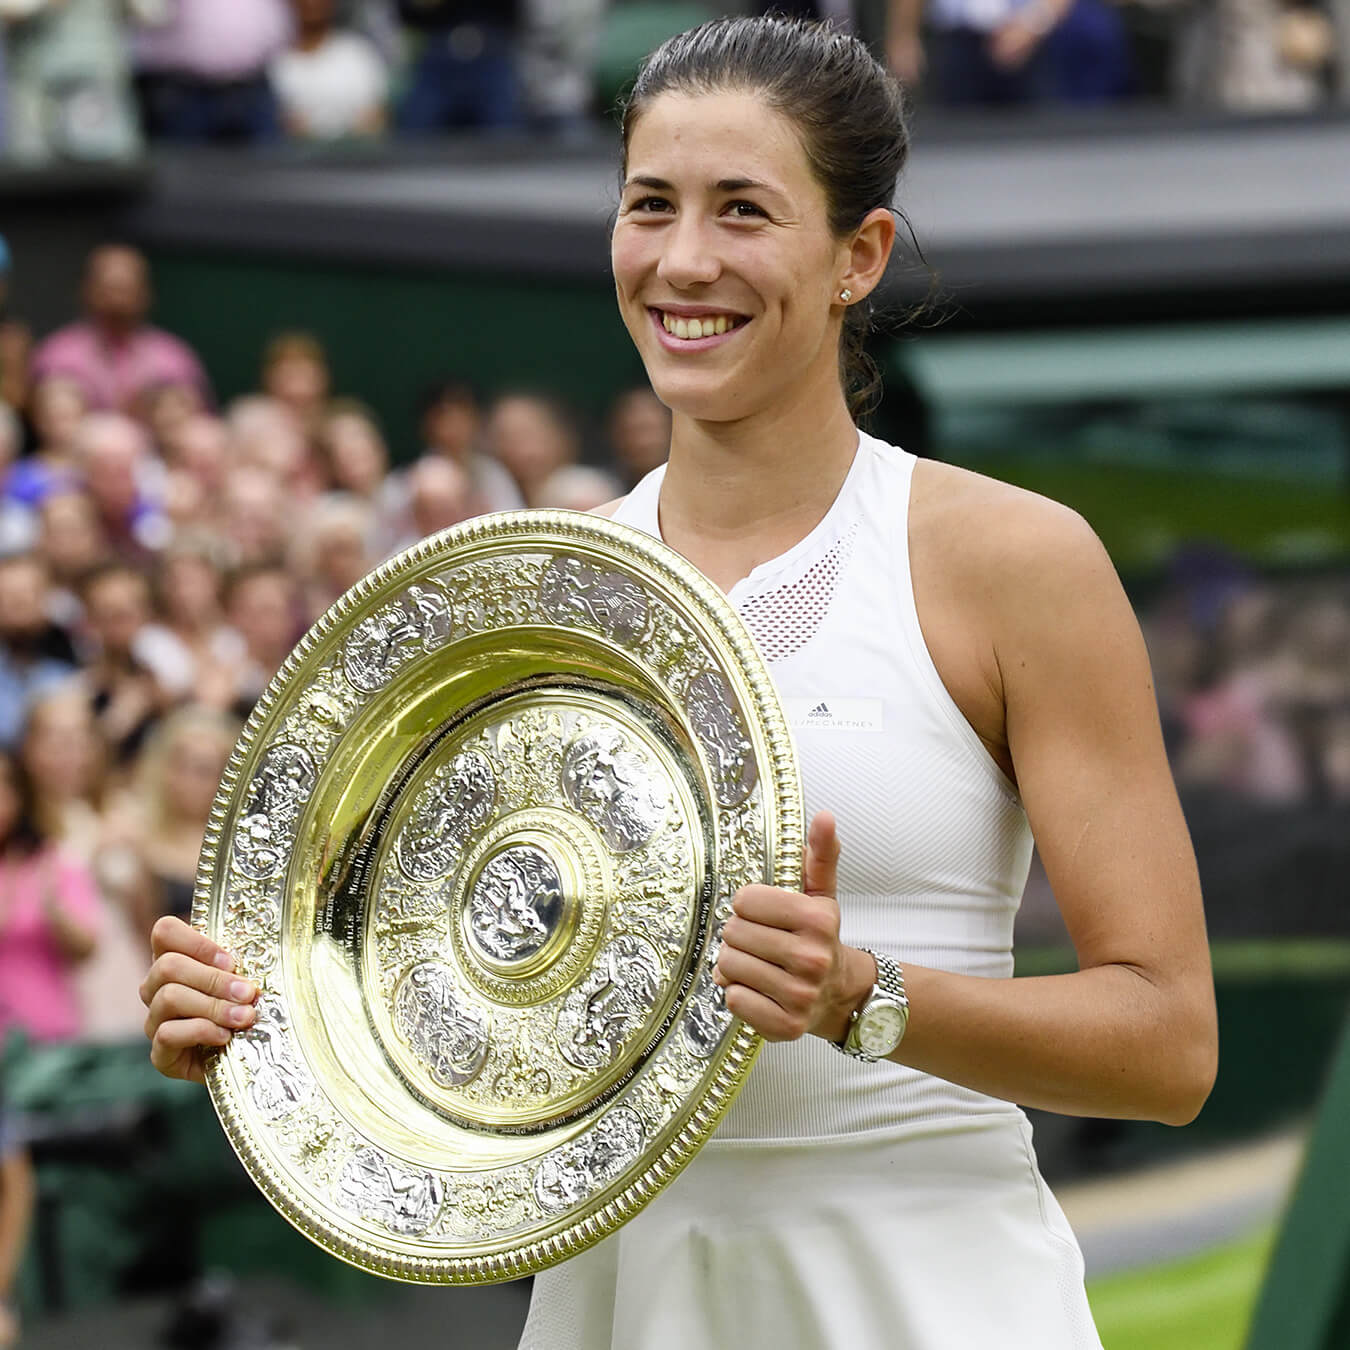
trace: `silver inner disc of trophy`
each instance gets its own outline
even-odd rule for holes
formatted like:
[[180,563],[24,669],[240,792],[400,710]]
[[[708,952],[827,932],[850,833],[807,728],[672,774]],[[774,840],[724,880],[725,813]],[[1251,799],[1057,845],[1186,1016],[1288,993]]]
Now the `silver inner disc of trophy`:
[[468,895],[468,931],[471,942],[485,959],[506,966],[528,961],[548,943],[563,921],[565,908],[563,881],[555,860],[541,848],[531,844],[513,844],[489,858],[474,881]]

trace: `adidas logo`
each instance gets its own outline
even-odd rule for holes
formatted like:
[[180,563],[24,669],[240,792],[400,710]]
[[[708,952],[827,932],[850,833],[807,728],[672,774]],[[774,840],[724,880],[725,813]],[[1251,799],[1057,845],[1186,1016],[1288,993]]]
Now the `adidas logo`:
[[809,718],[829,718],[831,714],[827,704],[825,702],[821,702],[811,709],[808,715]]

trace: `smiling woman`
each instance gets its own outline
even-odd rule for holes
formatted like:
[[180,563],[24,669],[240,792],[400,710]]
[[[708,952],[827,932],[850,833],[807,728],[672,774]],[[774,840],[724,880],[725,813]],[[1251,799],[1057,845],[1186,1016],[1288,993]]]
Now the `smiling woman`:
[[[670,457],[607,513],[668,542],[728,593],[763,649],[795,733],[810,824],[801,893],[761,884],[740,889],[722,933],[716,975],[729,1009],[771,1041],[715,1135],[676,1181],[616,1234],[537,1278],[522,1350],[891,1350],[1092,1350],[1100,1346],[1083,1291],[1081,1253],[1036,1165],[1021,1104],[1076,1114],[1189,1121],[1213,1083],[1216,1049],[1213,993],[1195,863],[1166,763],[1142,637],[1103,548],[1081,518],[1042,497],[907,453],[858,430],[862,376],[849,353],[894,244],[892,199],[907,150],[902,91],[856,40],[825,27],[791,20],[719,20],[670,39],[646,63],[624,116],[623,192],[611,243],[618,308],[671,420]],[[143,988],[154,1061],[168,1075],[201,1079],[204,1050],[253,1022],[256,988],[231,981],[231,957],[175,919],[156,926],[157,959]],[[1013,980],[1012,931],[1035,840],[1078,956],[1076,973]]]

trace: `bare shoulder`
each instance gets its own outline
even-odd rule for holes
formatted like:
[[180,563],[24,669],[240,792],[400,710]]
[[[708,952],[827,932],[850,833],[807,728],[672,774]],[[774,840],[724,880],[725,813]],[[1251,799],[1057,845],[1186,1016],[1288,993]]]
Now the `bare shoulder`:
[[612,518],[627,499],[626,497],[621,497],[593,508],[588,513],[608,518]]
[[910,528],[926,551],[932,549],[944,565],[956,569],[968,580],[978,573],[991,587],[1016,586],[1042,577],[1049,584],[1068,582],[1064,567],[1113,570],[1104,548],[1088,522],[1074,509],[1044,496],[973,471],[933,461],[920,461],[915,472]]

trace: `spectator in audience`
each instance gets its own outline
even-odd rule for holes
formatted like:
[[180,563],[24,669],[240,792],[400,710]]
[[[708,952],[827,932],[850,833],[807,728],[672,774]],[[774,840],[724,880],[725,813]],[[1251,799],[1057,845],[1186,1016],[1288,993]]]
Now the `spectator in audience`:
[[238,676],[232,710],[242,721],[292,650],[303,629],[301,602],[294,578],[286,568],[277,564],[261,564],[242,568],[232,576],[227,584],[225,602],[229,623],[244,641],[245,659]]
[[521,125],[523,118],[515,49],[520,35],[524,0],[398,0],[398,9],[406,27],[420,35],[423,44],[412,69],[410,85],[398,109],[398,127],[404,132],[425,133],[454,128],[507,129]]
[[122,31],[125,10],[139,11],[147,0],[21,0],[26,15],[13,25],[7,39],[7,79],[9,86],[9,152],[15,157],[35,162],[58,157],[101,161],[133,158],[141,149],[141,139]]
[[320,498],[310,509],[297,535],[290,562],[304,595],[305,623],[312,623],[336,600],[365,576],[375,563],[368,550],[373,522],[370,506],[345,494],[333,493]]
[[326,353],[318,339],[307,333],[287,332],[270,339],[264,352],[261,375],[262,392],[288,413],[307,440],[315,440],[331,388],[331,373]]
[[75,653],[68,634],[54,623],[49,614],[50,577],[41,557],[31,553],[0,558],[0,748],[12,748],[19,741],[30,699],[68,679],[76,669]]
[[280,138],[282,130],[278,107],[268,75],[269,64],[290,41],[291,17],[285,0],[169,0],[161,23],[141,25],[134,38],[133,49],[147,130],[152,137],[190,143],[221,141],[264,143]]
[[219,525],[229,552],[228,563],[233,567],[274,564],[284,557],[289,539],[289,527],[285,497],[277,477],[264,469],[249,464],[232,469],[227,480]]
[[110,550],[97,510],[88,494],[81,490],[62,490],[49,495],[43,502],[38,514],[40,523],[37,551],[47,565],[51,583],[48,611],[55,622],[69,632],[78,630],[84,610],[78,596],[80,580],[97,566],[110,560]]
[[53,843],[38,821],[31,782],[14,752],[0,749],[0,1039],[16,1026],[37,1042],[75,1039],[82,1032],[79,1007],[72,979],[73,967],[91,955],[97,942],[99,901],[92,874],[82,862]]
[[[888,59],[895,74],[906,86],[917,86],[921,79],[938,102],[951,106],[1028,103],[1049,97],[1054,91],[1054,73],[1045,40],[1065,20],[1073,0],[933,0],[927,17],[923,12],[923,0],[888,0]],[[927,28],[927,50],[922,35]]]
[[559,401],[542,395],[527,393],[511,393],[499,397],[491,408],[487,421],[487,444],[493,457],[511,473],[527,506],[538,506],[538,492],[546,479],[558,470],[578,461],[580,449],[580,439],[573,414]]
[[246,656],[242,637],[226,622],[223,603],[224,579],[220,547],[212,537],[199,533],[178,537],[160,560],[157,585],[163,622],[191,660],[188,688],[194,701],[217,707],[229,706],[234,697],[238,671]]
[[595,98],[594,71],[604,16],[610,0],[536,0],[525,7],[518,57],[521,85],[530,123],[544,132],[567,134],[584,130]]
[[[151,641],[153,614],[149,581],[141,571],[122,563],[108,563],[85,578],[81,590],[87,629],[96,646],[80,678],[101,735],[109,749],[111,766],[125,778],[149,732],[169,702],[163,676],[178,682],[182,676],[177,669],[170,676],[157,642]],[[152,667],[151,660],[159,658],[159,670]]]
[[456,461],[428,456],[417,462],[409,471],[407,478],[409,497],[409,531],[396,541],[395,552],[407,549],[429,535],[459,523],[476,514],[474,494],[467,475]]
[[50,492],[69,489],[77,483],[80,471],[75,452],[76,436],[88,406],[80,383],[66,376],[52,376],[36,382],[31,391],[29,414],[35,436],[35,451],[17,465],[6,487],[6,494],[28,507],[37,508]]
[[[29,370],[32,342],[31,331],[26,323],[12,313],[9,293],[12,269],[12,257],[6,238],[0,234],[0,400],[16,410],[22,410],[27,406]],[[0,34],[5,25],[0,22]],[[0,99],[4,88],[0,87]]]
[[214,506],[218,504],[227,482],[232,460],[231,438],[228,426],[224,420],[212,414],[201,412],[188,416],[165,445],[165,457],[171,468],[190,475],[200,486],[207,500]]
[[41,343],[32,360],[32,376],[36,381],[54,375],[65,375],[80,384],[90,408],[132,413],[147,392],[160,384],[179,382],[191,384],[209,398],[209,383],[197,357],[183,341],[147,323],[152,301],[148,263],[137,249],[113,243],[95,249],[87,260],[82,291],[85,318],[57,331]]
[[89,701],[78,680],[69,680],[34,698],[30,706],[18,753],[33,785],[38,819],[44,833],[92,867],[97,863],[104,840],[103,814],[105,805],[107,751],[99,733]]
[[555,508],[579,511],[591,511],[624,495],[624,487],[615,475],[605,470],[591,466],[574,464],[558,468],[541,484],[532,505],[543,508]]
[[9,1350],[18,1345],[21,1327],[14,1294],[16,1280],[26,1245],[36,1197],[36,1185],[31,1162],[12,1115],[6,1112],[4,1101],[0,1097],[0,1350]]
[[611,408],[608,421],[608,437],[615,460],[628,488],[635,486],[647,473],[664,463],[669,453],[671,430],[671,413],[646,385],[628,390],[617,397]]
[[149,739],[139,766],[127,822],[139,881],[135,891],[139,898],[138,929],[147,944],[154,921],[166,913],[189,920],[198,860],[209,815],[226,763],[240,732],[239,724],[218,709],[189,704],[171,713]]
[[423,400],[421,427],[427,455],[447,459],[458,465],[467,476],[476,503],[470,513],[516,509],[524,505],[524,500],[510,472],[481,448],[482,422],[477,396],[465,383],[450,381],[431,389]]
[[126,561],[145,565],[168,541],[170,529],[160,503],[149,489],[163,467],[154,456],[143,427],[119,413],[94,413],[84,418],[76,434],[74,450],[81,482],[93,502],[112,552]]
[[272,59],[270,75],[281,106],[283,123],[291,137],[323,141],[377,137],[383,133],[388,121],[389,75],[376,46],[360,32],[337,26],[337,0],[291,0],[296,27],[290,47]]
[[195,384],[171,381],[152,386],[141,394],[137,407],[137,419],[147,427],[157,451],[167,459],[172,460],[181,430],[196,416],[206,411],[201,391]]

